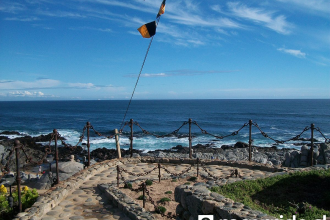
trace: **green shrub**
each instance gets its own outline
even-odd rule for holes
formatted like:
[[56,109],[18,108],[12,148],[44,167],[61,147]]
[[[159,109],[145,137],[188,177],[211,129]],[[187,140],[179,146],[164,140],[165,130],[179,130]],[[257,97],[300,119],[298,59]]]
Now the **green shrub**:
[[[294,214],[297,219],[322,219],[322,215],[330,216],[330,188],[324,186],[328,186],[330,182],[330,169],[327,170],[317,170],[298,172],[255,180],[246,180],[224,185],[219,187],[212,187],[211,190],[231,199],[237,202],[240,202],[253,209],[258,210],[278,218],[282,214],[284,219],[290,219]],[[314,199],[321,195],[320,199]]]
[[130,183],[125,183],[124,186],[124,188],[132,189],[132,184]]
[[145,181],[146,185],[150,186],[151,185],[152,185],[153,182],[151,180],[147,180]]
[[171,199],[166,197],[163,198],[159,200],[161,201],[159,202],[163,203],[171,201]]
[[[17,214],[17,210],[12,209],[14,208],[9,207],[8,200],[9,193],[7,192],[6,194],[4,190],[0,194],[0,219],[11,219]],[[21,192],[21,196],[22,208],[23,211],[28,208],[29,208],[34,204],[38,197],[39,196],[37,191],[35,190],[37,189],[32,189],[32,190],[27,187],[24,187]],[[18,202],[18,193],[19,192],[16,191],[12,192],[12,193],[14,204],[14,206],[17,206]]]
[[187,180],[192,181],[196,181],[197,179],[197,177],[191,177]]
[[172,194],[172,191],[166,191],[165,194]]
[[190,185],[191,183],[190,182],[186,182],[186,183],[183,184],[185,185]]
[[142,200],[145,199],[146,201],[147,197],[145,195],[143,198],[143,195],[140,195],[138,198],[138,200]]
[[177,182],[177,179],[172,179],[171,183],[172,182]]
[[163,213],[163,215],[166,211],[166,208],[162,206],[158,206],[156,212],[159,213]]

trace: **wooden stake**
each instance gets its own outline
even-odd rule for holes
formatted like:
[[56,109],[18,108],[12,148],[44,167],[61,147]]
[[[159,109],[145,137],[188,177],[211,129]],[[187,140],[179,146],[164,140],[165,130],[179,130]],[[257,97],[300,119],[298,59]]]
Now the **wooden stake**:
[[116,145],[118,156],[119,159],[121,159],[121,153],[120,149],[119,136],[118,129],[113,130],[115,131],[115,135]]

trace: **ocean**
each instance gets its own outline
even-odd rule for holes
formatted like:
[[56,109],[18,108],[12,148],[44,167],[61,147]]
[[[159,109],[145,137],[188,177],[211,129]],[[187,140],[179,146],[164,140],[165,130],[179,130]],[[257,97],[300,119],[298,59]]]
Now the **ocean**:
[[[330,99],[314,100],[302,100],[297,100],[133,100],[126,117],[125,122],[131,119],[139,123],[142,128],[156,135],[164,135],[174,131],[190,118],[201,127],[192,124],[192,144],[212,144],[215,148],[224,145],[232,145],[239,141],[248,143],[249,137],[249,126],[245,126],[237,135],[222,139],[218,139],[210,135],[202,133],[200,128],[215,136],[226,136],[240,129],[243,125],[251,120],[259,125],[260,129],[276,140],[286,140],[294,137],[302,132],[306,127],[310,127],[313,122],[327,138],[330,138]],[[50,133],[55,129],[65,138],[67,143],[74,145],[77,143],[85,125],[89,121],[95,130],[107,136],[112,135],[115,128],[120,129],[128,103],[127,100],[110,100],[106,101],[39,101],[17,102],[0,102],[0,132],[7,131],[17,131],[24,135],[37,136]],[[169,149],[177,145],[188,146],[188,139],[189,125],[187,124],[179,130],[179,136],[173,136],[162,138],[144,134],[138,126],[133,127],[134,135],[133,148],[146,151],[160,149]],[[91,150],[98,148],[104,148],[115,149],[115,140],[97,136],[91,129]],[[256,126],[252,126],[252,137],[254,145],[268,147],[272,146],[276,142],[263,136]],[[130,127],[126,125],[120,138],[121,147],[125,149],[129,148]],[[277,145],[280,148],[297,148],[292,141]],[[319,132],[314,129],[314,137],[323,143],[325,140]],[[308,130],[301,137],[310,138],[312,131]],[[11,138],[18,137],[14,135],[6,135]],[[82,143],[87,143],[85,138]]]

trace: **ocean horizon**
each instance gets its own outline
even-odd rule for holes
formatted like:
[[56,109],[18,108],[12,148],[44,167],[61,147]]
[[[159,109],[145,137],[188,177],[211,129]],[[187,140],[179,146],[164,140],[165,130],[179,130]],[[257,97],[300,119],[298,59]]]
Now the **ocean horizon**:
[[[156,135],[161,135],[172,133],[191,118],[197,124],[192,124],[193,145],[200,144],[209,144],[214,147],[220,147],[224,145],[234,145],[237,141],[248,142],[249,136],[249,126],[244,126],[237,135],[220,139],[202,132],[200,128],[216,136],[227,136],[238,130],[251,120],[258,125],[260,129],[276,140],[286,140],[294,137],[302,132],[306,127],[310,127],[312,123],[328,138],[330,137],[330,99],[167,99],[161,100],[133,100],[127,114],[125,122],[132,119],[144,129]],[[17,131],[24,135],[36,136],[51,133],[54,128],[65,138],[67,143],[74,145],[77,143],[85,125],[89,121],[95,130],[107,136],[112,135],[114,129],[120,129],[129,100],[51,100],[49,101],[2,101],[0,111],[0,132],[7,131]],[[178,135],[162,138],[144,134],[138,126],[133,127],[134,135],[133,148],[146,151],[160,149],[169,149],[177,145],[188,146],[188,137],[189,127],[187,123],[179,130]],[[98,136],[91,130],[91,149],[104,148],[115,149],[115,140]],[[253,145],[269,147],[275,144],[273,140],[265,138],[256,126],[252,126],[252,133]],[[129,149],[129,140],[130,128],[126,125],[120,138],[121,148]],[[298,148],[293,142],[275,145],[280,148]],[[314,131],[314,137],[321,142],[325,142],[321,132]],[[302,134],[302,138],[309,139],[311,135],[310,129]],[[11,138],[15,138],[15,135],[6,135]],[[82,142],[86,144],[86,139]]]

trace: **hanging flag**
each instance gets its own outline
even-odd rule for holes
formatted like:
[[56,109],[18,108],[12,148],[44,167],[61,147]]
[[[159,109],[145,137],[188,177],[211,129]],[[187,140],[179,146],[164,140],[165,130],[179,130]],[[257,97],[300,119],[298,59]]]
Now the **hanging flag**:
[[166,0],[163,0],[156,18],[156,21],[151,22],[143,25],[139,28],[138,29],[138,30],[144,38],[150,38],[156,34],[156,28],[162,14],[164,14],[165,10],[165,4]]
[[155,35],[156,33],[156,21],[152,21],[152,22],[142,25],[138,30],[143,37],[145,38],[149,38]]
[[163,0],[163,1],[160,7],[159,11],[157,15],[157,18],[161,16],[161,15],[165,13],[165,4],[166,0]]

